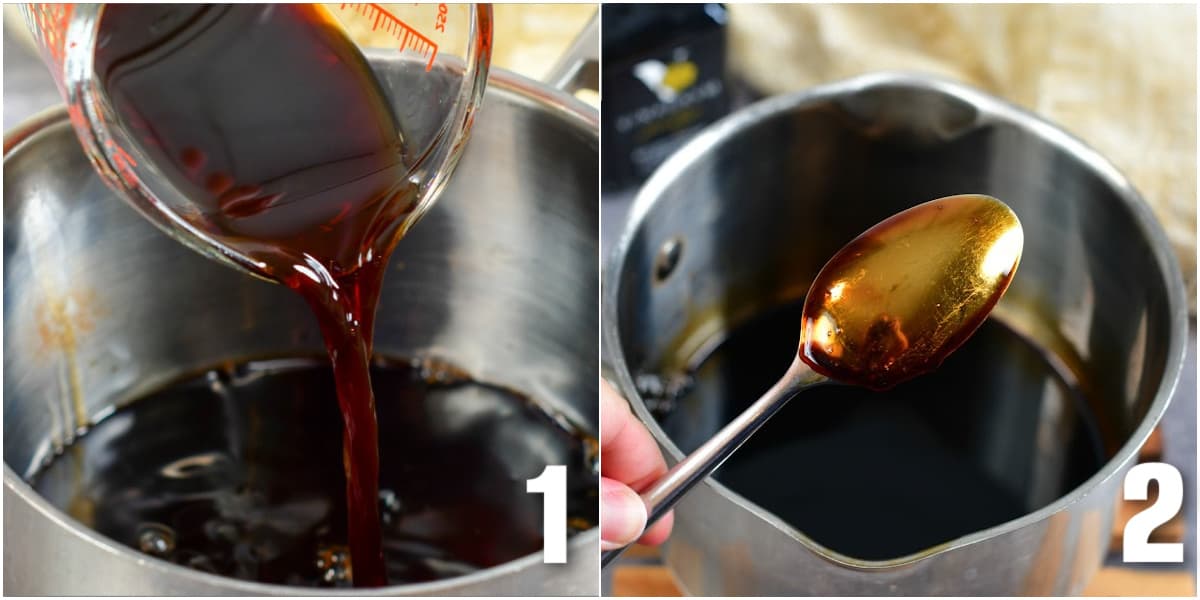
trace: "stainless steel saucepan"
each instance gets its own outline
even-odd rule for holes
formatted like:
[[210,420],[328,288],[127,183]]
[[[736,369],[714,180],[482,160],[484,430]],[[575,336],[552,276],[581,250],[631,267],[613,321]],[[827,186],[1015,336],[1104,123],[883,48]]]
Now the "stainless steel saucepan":
[[[482,595],[597,594],[598,531],[594,528],[569,539],[567,564],[544,564],[540,553],[467,575],[430,583],[363,590],[312,590],[254,583],[216,576],[151,558],[88,529],[37,495],[22,479],[43,458],[71,443],[77,427],[177,377],[229,360],[295,353],[323,354],[320,332],[303,302],[284,287],[259,281],[197,254],[162,233],[113,194],[91,169],[62,109],[27,120],[6,136],[4,163],[4,347],[4,591],[15,594],[242,595],[300,593]],[[376,325],[376,353],[400,357],[439,356],[465,369],[476,379],[522,391],[595,434],[597,429],[597,270],[598,116],[595,110],[563,92],[495,68],[463,158],[443,197],[399,245],[390,263]],[[403,89],[405,71],[392,62],[391,55],[371,56],[373,66],[387,86]]]
[[[1103,560],[1123,475],[1169,402],[1181,369],[1187,338],[1187,303],[1178,266],[1162,229],[1136,191],[1104,158],[1055,126],[998,99],[956,83],[905,74],[875,74],[761,101],[708,128],[666,162],[642,188],[604,275],[602,318],[603,352],[614,379],[673,463],[709,437],[751,397],[730,397],[754,376],[754,360],[735,357],[697,373],[693,382],[679,375],[757,316],[799,301],[825,260],[852,237],[891,214],[926,200],[959,193],[983,193],[1002,199],[1017,212],[1025,231],[1025,250],[1015,281],[991,318],[996,331],[1041,359],[1060,384],[1030,385],[1014,361],[975,361],[968,372],[939,373],[956,386],[932,390],[921,404],[919,447],[952,447],[947,464],[965,466],[1021,508],[1010,517],[918,548],[871,556],[823,545],[816,530],[829,524],[807,511],[804,528],[781,516],[789,505],[764,506],[767,497],[860,506],[861,520],[888,526],[861,534],[868,540],[901,528],[918,511],[934,519],[966,513],[952,504],[905,505],[914,481],[902,481],[867,498],[848,495],[864,487],[854,474],[871,460],[851,446],[821,445],[820,433],[838,434],[839,423],[819,423],[822,413],[799,397],[739,452],[779,453],[806,439],[827,451],[792,454],[790,468],[739,481],[725,466],[681,500],[665,559],[685,591],[699,595],[1060,595],[1080,592]],[[898,420],[880,416],[859,433],[884,446],[878,459],[894,460],[884,442]],[[779,344],[781,366],[766,374],[768,386],[792,358],[799,321],[788,344]],[[1079,455],[1095,451],[1095,460],[1080,468]],[[1088,448],[1089,429],[1099,441]]]

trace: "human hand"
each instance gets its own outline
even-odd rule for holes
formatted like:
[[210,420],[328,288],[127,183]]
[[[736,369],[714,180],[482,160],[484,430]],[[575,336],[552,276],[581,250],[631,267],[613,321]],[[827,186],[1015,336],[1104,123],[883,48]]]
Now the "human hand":
[[668,470],[655,441],[643,424],[632,412],[627,402],[606,382],[601,379],[601,478],[600,482],[601,502],[601,547],[604,552],[636,542],[653,546],[662,543],[669,536],[673,523],[673,511],[667,513],[646,531],[647,510],[638,493],[645,490]]

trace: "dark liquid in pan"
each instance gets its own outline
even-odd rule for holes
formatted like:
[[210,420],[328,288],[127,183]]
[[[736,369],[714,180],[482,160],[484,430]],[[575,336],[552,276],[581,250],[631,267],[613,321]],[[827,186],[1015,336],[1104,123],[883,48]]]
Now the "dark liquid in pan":
[[[341,418],[334,402],[334,378],[325,360],[288,359],[238,364],[212,370],[131,403],[100,422],[31,479],[36,490],[48,500],[98,532],[154,556],[196,569],[249,580],[294,585],[346,587],[350,582]],[[539,551],[542,546],[542,497],[525,491],[525,480],[538,476],[547,464],[567,465],[569,533],[585,530],[595,525],[598,511],[595,440],[569,427],[523,395],[467,379],[456,370],[426,363],[389,362],[372,367],[381,436],[380,492],[373,504],[379,508],[387,578],[394,584],[427,581],[469,573]]]
[[[1078,391],[1065,382],[1035,347],[992,318],[936,371],[881,393],[847,386],[822,386],[796,397],[716,472],[716,479],[830,549],[857,559],[880,560],[902,557],[1021,516],[1061,497],[1099,470],[1105,461],[1103,446]],[[668,433],[687,453],[757,398],[783,374],[795,354],[800,327],[800,304],[766,313],[738,328],[698,367],[685,384],[653,385],[653,379],[642,379],[647,388],[668,388],[679,394],[675,399],[649,403]]]
[[[180,217],[213,238],[259,263],[258,270],[291,288],[305,298],[319,322],[332,364],[345,428],[344,444],[350,543],[356,585],[375,586],[386,584],[377,505],[379,462],[374,402],[368,372],[375,310],[388,256],[407,225],[418,199],[406,176],[412,163],[389,100],[359,50],[320,5],[108,5],[101,16],[95,71],[120,119],[168,181],[190,200]],[[328,450],[340,460],[343,450]]]

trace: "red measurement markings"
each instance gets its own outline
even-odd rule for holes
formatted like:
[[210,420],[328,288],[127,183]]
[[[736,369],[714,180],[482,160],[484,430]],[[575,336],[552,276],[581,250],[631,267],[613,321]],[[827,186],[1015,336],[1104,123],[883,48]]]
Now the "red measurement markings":
[[398,41],[400,50],[408,49],[416,52],[423,57],[428,57],[426,71],[430,71],[438,51],[437,44],[378,5],[373,3],[366,4],[342,3],[340,9],[349,10],[358,15],[372,20],[372,31],[381,30],[389,33]]
[[54,64],[61,68],[64,62],[65,54],[64,44],[68,25],[74,6],[69,4],[28,4],[33,19],[36,32]]
[[90,129],[86,118],[83,113],[81,104],[77,101],[68,105],[67,110],[70,121],[78,132],[82,135],[84,133],[88,133],[90,138]]
[[132,168],[137,166],[137,162],[122,148],[116,144],[113,140],[110,139],[105,142],[105,146],[117,171],[126,184],[131,187],[138,187],[139,181]]
[[[130,188],[139,186],[139,181],[133,169],[138,164],[128,153],[111,139],[107,139],[104,144],[106,153],[110,158],[110,162],[115,168],[119,181],[113,181],[117,183],[123,182]],[[85,148],[91,147],[94,140],[91,131],[91,127],[83,113],[81,105],[77,102],[68,105],[67,110],[69,119]],[[113,174],[105,168],[100,171],[111,179]],[[93,157],[94,162],[99,159]]]

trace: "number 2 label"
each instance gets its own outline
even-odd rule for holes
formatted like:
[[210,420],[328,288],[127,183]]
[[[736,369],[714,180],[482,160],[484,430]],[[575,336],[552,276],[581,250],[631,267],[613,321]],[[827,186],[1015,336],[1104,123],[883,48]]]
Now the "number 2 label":
[[1183,563],[1183,543],[1150,543],[1149,538],[1152,531],[1175,516],[1182,506],[1183,487],[1180,472],[1173,466],[1163,463],[1143,463],[1135,466],[1129,471],[1124,480],[1124,500],[1147,501],[1150,480],[1158,481],[1158,496],[1154,504],[1130,518],[1124,529],[1123,542],[1123,561],[1129,563]]
[[526,481],[527,493],[541,493],[544,498],[543,523],[544,555],[544,563],[566,564],[566,467],[562,465],[548,465],[538,477]]

